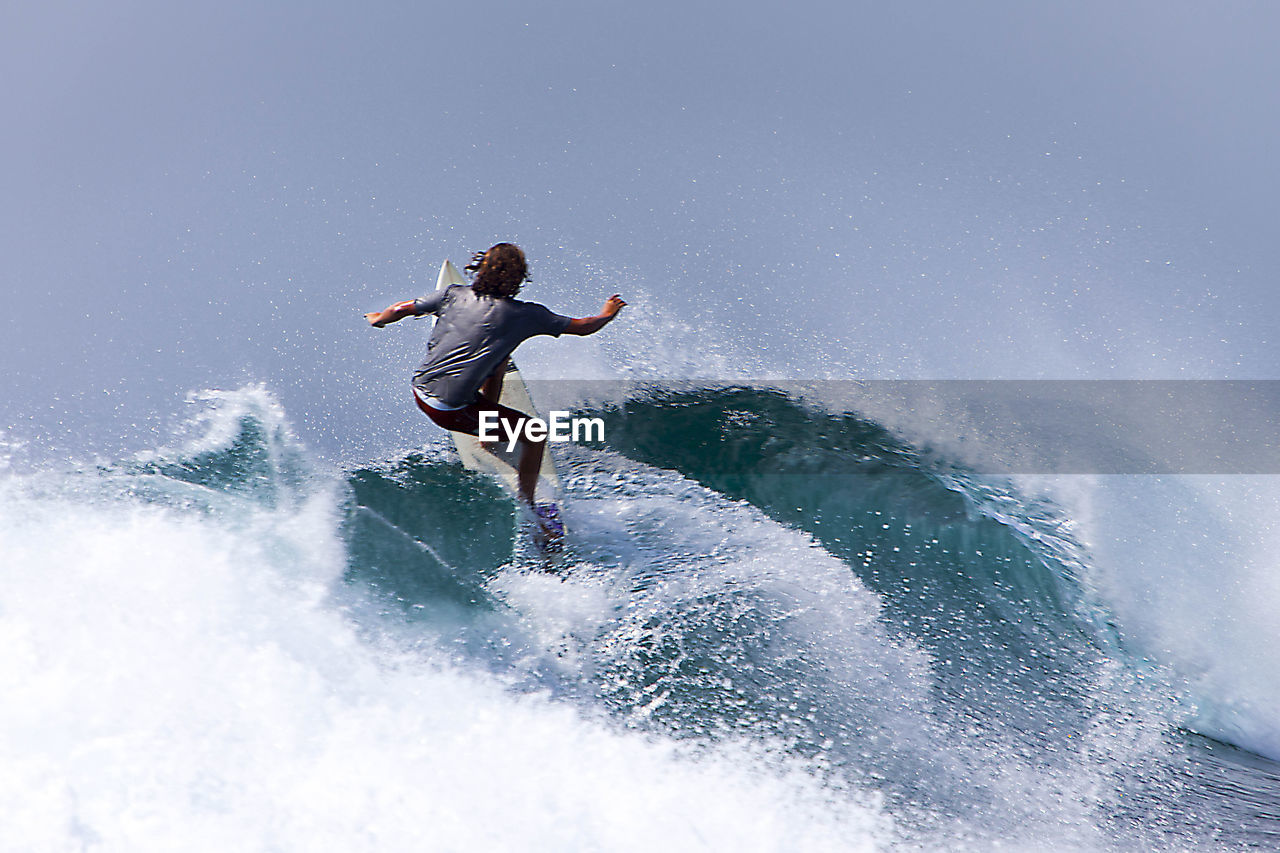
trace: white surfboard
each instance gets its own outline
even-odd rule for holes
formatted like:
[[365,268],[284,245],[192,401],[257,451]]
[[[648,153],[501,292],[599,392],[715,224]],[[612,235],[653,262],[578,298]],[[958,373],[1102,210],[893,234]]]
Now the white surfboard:
[[[466,468],[495,476],[513,496],[518,494],[518,475],[516,467],[520,450],[518,444],[514,452],[506,452],[506,441],[483,443],[473,436],[457,432],[449,432]],[[550,504],[554,506],[554,514],[563,527],[562,508],[563,504],[561,484],[556,472],[552,451],[552,444],[548,442],[545,448],[535,492],[535,501],[539,504]],[[534,405],[527,388],[513,360],[509,358],[499,403],[532,416],[544,417]],[[465,286],[469,284],[450,260],[446,260],[442,265],[437,282],[438,290],[455,284]]]

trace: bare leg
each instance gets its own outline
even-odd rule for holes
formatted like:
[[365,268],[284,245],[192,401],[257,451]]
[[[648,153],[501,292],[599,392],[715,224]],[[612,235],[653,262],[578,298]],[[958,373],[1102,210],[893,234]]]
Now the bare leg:
[[536,484],[541,466],[546,441],[532,442],[521,438],[521,455],[518,467],[518,478],[520,495],[532,508],[534,505]]
[[481,396],[494,403],[498,403],[501,397],[505,374],[509,360],[505,358],[491,374],[483,385],[480,391]]

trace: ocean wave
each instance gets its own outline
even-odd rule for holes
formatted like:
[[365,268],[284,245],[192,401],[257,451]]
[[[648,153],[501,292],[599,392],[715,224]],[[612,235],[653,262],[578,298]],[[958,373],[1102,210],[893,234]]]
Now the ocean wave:
[[[1179,703],[1166,672],[1132,655],[1092,586],[1091,552],[1061,507],[922,454],[875,420],[827,412],[768,388],[700,389],[681,397],[633,398],[604,407],[610,449],[564,448],[561,460],[573,540],[552,563],[524,548],[511,502],[493,482],[466,471],[443,443],[338,473],[314,464],[269,391],[255,387],[194,398],[201,414],[169,447],[111,464],[3,477],[1,630],[6,642],[2,791],[31,814],[14,837],[53,847],[160,848],[196,828],[196,848],[307,846],[322,836],[356,850],[414,845],[426,837],[444,847],[508,846],[521,838],[542,849],[626,849],[730,843],[737,849],[987,848],[992,844],[1119,850],[1255,842],[1276,828],[1265,809],[1240,822],[1240,803],[1275,789],[1268,770],[1227,759],[1219,776],[1196,775],[1207,752],[1177,733]],[[842,457],[839,473],[822,473],[830,453]],[[1254,793],[1222,799],[1221,783]]]

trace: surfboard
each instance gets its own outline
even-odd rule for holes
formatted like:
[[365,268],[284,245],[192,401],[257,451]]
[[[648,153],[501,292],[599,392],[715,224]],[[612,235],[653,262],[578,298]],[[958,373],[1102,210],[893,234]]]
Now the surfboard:
[[[520,450],[518,445],[512,453],[506,450],[507,442],[481,443],[478,438],[464,433],[449,432],[465,468],[496,477],[513,497],[518,495],[518,475],[516,467]],[[562,518],[563,492],[556,470],[552,450],[553,444],[547,442],[535,491],[535,502],[539,507],[539,513],[551,516],[562,532],[567,532]],[[509,359],[499,403],[532,416],[545,417],[536,407],[513,359]],[[447,258],[442,265],[437,282],[437,289],[443,289],[456,284],[468,287],[469,283]],[[564,533],[549,540],[540,534],[538,544],[546,550],[557,550]]]

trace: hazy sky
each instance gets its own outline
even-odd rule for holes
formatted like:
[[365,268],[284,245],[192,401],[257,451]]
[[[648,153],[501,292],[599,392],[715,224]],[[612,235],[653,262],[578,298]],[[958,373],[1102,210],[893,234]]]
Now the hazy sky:
[[855,3],[592,3],[12,3],[1,6],[0,266],[6,382],[0,425],[40,457],[75,447],[136,448],[153,444],[154,417],[179,411],[185,391],[266,382],[316,448],[348,459],[427,438],[406,399],[407,376],[421,357],[425,324],[371,332],[358,315],[431,288],[438,262],[511,238],[526,246],[536,276],[528,295],[572,315],[592,314],[615,288],[632,298],[631,323],[589,342],[538,342],[525,358],[544,375],[750,371],[786,376],[1277,377],[1280,160],[1270,153],[1280,135],[1280,8],[1271,2]]

